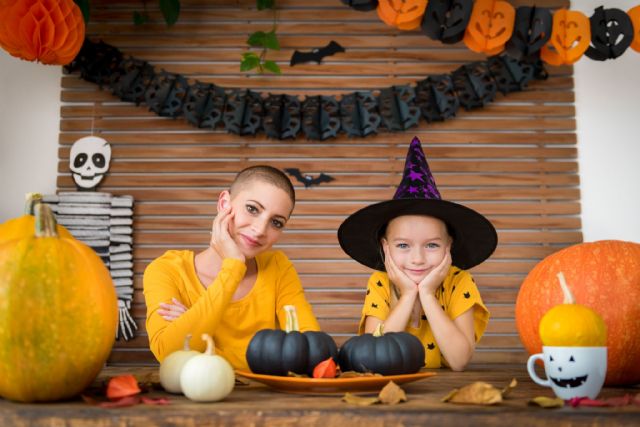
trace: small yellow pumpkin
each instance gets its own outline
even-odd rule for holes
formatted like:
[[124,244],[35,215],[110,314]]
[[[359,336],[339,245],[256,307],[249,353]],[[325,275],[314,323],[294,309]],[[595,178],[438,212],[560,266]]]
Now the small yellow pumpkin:
[[607,330],[605,322],[595,311],[585,306],[576,303],[575,299],[568,286],[562,272],[558,272],[557,276],[564,295],[563,304],[556,305],[545,314],[540,321],[539,332],[542,343],[546,346],[577,346],[581,347],[606,346]]

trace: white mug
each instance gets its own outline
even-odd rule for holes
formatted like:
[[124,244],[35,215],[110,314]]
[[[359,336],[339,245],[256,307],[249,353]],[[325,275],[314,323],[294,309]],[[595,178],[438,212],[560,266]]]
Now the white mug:
[[[607,369],[607,347],[543,346],[543,353],[534,354],[529,357],[527,364],[527,370],[533,381],[542,386],[550,387],[559,398],[567,400],[577,397],[585,397],[596,399],[604,383]],[[547,379],[541,379],[535,372],[535,361],[542,359]]]

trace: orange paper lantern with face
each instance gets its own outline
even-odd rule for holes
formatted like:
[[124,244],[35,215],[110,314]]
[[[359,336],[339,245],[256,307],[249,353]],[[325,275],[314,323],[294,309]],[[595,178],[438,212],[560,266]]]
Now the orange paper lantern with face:
[[410,30],[417,29],[421,24],[422,20],[427,4],[425,0],[379,0],[377,10],[378,15],[382,21],[389,25],[394,26],[402,30]]
[[631,19],[634,31],[634,36],[632,41],[630,47],[636,51],[640,52],[640,5],[638,5],[628,11],[627,13],[630,18]]
[[588,17],[579,11],[573,11],[562,9],[555,12],[553,18],[553,28],[550,42],[541,49],[541,59],[549,64],[554,65],[573,64],[582,56],[588,47],[591,39],[590,22]]
[[493,55],[500,53],[504,48],[505,43],[512,37],[515,18],[515,10],[513,6],[505,1],[495,0],[476,0],[466,32],[463,40],[467,47],[473,51]]
[[75,58],[84,41],[85,25],[81,11],[73,0],[19,0],[12,2],[0,0],[0,46],[12,55],[30,61],[38,61],[44,64],[57,65],[65,65]]

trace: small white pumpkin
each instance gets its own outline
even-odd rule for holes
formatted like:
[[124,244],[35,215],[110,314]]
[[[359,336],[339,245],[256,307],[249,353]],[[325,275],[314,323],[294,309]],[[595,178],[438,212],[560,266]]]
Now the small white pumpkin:
[[207,349],[204,353],[194,357],[187,361],[182,370],[180,377],[180,382],[182,391],[186,397],[192,400],[200,402],[213,402],[221,400],[227,396],[233,389],[235,384],[235,375],[232,366],[222,357],[214,354],[214,346],[213,339],[207,334],[202,334],[202,340],[207,342]]
[[191,338],[191,334],[189,334],[185,337],[184,344],[184,348],[168,355],[161,363],[159,372],[160,382],[163,388],[170,393],[183,393],[180,384],[180,374],[186,362],[195,356],[200,355],[200,352],[190,349],[189,342]]

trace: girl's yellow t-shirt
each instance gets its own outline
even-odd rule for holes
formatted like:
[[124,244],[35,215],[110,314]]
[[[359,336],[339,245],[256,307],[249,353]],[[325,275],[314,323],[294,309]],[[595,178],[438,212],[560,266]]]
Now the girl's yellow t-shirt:
[[[481,338],[486,328],[489,318],[489,312],[482,300],[476,285],[470,273],[452,266],[440,288],[436,292],[436,297],[443,309],[452,320],[470,309],[474,309],[474,326],[476,343]],[[388,276],[385,272],[376,271],[369,278],[364,305],[362,311],[362,316],[359,325],[359,334],[364,334],[366,316],[374,316],[384,321],[390,313],[391,291]],[[405,330],[420,339],[425,348],[425,368],[438,368],[447,363],[440,351],[427,320],[426,315],[422,314],[417,327],[413,327],[411,320]]]
[[[249,293],[237,301],[231,300],[246,271],[246,265],[238,259],[225,259],[217,277],[206,290],[196,274],[194,261],[195,255],[193,251],[180,251],[170,250],[149,264],[145,271],[143,283],[147,312],[146,326],[151,350],[160,362],[170,353],[183,348],[185,335],[192,334],[191,348],[203,352],[207,346],[201,339],[202,332],[213,336],[217,354],[222,355],[235,369],[248,370],[245,354],[249,343],[254,334],[261,329],[285,329],[285,305],[295,306],[301,331],[321,330],[309,304],[304,297],[303,289],[296,271],[287,257],[280,251],[269,251],[259,254],[256,258],[258,272],[256,282]],[[189,310],[174,321],[166,321],[157,312],[160,302],[170,303],[172,298],[177,298]]]

